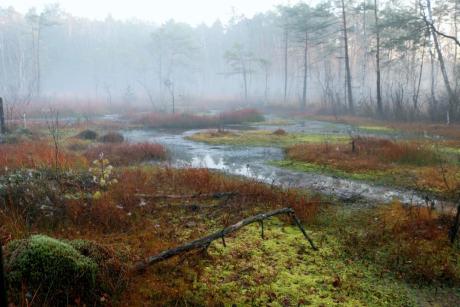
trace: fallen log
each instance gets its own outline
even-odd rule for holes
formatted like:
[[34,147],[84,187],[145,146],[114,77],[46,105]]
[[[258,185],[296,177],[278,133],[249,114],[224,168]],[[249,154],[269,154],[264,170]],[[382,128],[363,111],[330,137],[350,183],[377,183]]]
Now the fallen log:
[[156,255],[148,257],[143,261],[136,263],[133,267],[133,271],[140,272],[144,270],[149,266],[172,257],[197,249],[206,249],[214,240],[221,239],[225,247],[225,236],[236,231],[245,226],[255,222],[262,223],[264,220],[277,215],[287,214],[293,219],[296,225],[300,230],[305,238],[307,239],[313,250],[317,251],[318,249],[312,240],[310,239],[301,223],[295,214],[294,210],[291,208],[283,208],[272,211],[255,215],[242,220],[237,223],[223,229],[212,234],[185,244],[171,249],[166,250]]
[[136,194],[134,195],[141,198],[152,199],[218,199],[234,197],[235,196],[239,194],[235,192],[220,192],[218,193],[201,194],[181,195],[165,195],[143,194]]

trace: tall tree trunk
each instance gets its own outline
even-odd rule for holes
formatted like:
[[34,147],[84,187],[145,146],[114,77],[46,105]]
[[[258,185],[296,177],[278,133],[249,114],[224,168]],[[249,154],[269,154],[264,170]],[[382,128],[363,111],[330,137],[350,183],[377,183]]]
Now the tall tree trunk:
[[450,84],[450,83],[442,52],[439,43],[437,34],[434,28],[432,16],[431,0],[426,0],[427,5],[428,15],[429,20],[425,20],[430,30],[432,36],[440,67],[445,87],[449,97],[449,112],[450,118],[456,119],[456,111],[458,104],[458,100]]
[[38,22],[37,36],[36,51],[36,60],[35,58],[36,64],[36,92],[37,96],[40,96],[41,88],[41,72],[40,53],[40,49],[41,29],[41,15]]
[[[457,76],[457,69],[458,61],[457,63],[458,49],[458,44],[455,44],[454,55],[453,75],[454,77],[454,91],[456,94],[458,93],[459,79]],[[457,23],[458,15],[458,8],[459,0],[455,0],[454,15],[454,37],[457,37],[458,33],[458,21]]]
[[419,72],[417,80],[417,84],[415,90],[415,92],[413,98],[413,102],[414,116],[417,116],[419,113],[419,103],[418,103],[420,92],[422,76],[423,76],[423,71],[425,52],[425,44],[423,44],[422,54],[421,56]]
[[245,101],[246,103],[248,99],[248,95],[247,78],[247,72],[245,68],[243,70],[243,79],[244,93]]
[[345,59],[346,77],[348,105],[349,111],[352,115],[354,112],[354,104],[352,90],[352,83],[349,58],[348,40],[348,36],[347,25],[345,7],[344,0],[341,1],[342,5],[342,13],[343,27],[344,43]]
[[3,99],[4,98],[0,97],[0,134],[2,134],[6,133],[5,120],[4,108],[3,103]]
[[287,97],[288,81],[288,37],[289,33],[286,27],[284,35],[284,103],[288,102],[287,101]]
[[383,108],[381,92],[381,81],[380,58],[380,32],[379,25],[378,8],[378,4],[377,0],[374,0],[374,14],[375,18],[376,38],[376,83],[377,105],[377,110],[378,116],[383,116]]
[[306,101],[307,87],[307,83],[308,63],[308,32],[305,32],[305,37],[304,56],[304,69],[303,84],[302,103],[302,108],[305,109],[306,107]]
[[430,87],[431,101],[433,106],[437,109],[437,102],[435,90],[435,68],[434,55],[432,50],[430,46],[429,52],[430,54],[430,64],[431,68],[430,73]]

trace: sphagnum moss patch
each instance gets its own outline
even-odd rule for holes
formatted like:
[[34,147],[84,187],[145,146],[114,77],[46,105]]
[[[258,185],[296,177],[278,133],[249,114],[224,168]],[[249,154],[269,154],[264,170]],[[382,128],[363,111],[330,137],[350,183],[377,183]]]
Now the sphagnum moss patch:
[[350,138],[346,135],[328,134],[316,134],[294,133],[288,133],[281,135],[277,134],[272,131],[264,130],[257,130],[255,131],[236,131],[220,133],[212,131],[204,132],[199,132],[187,138],[191,140],[216,145],[252,146],[256,146],[283,147],[287,147],[296,144],[307,143],[344,142],[348,142]]
[[[7,247],[6,268],[6,274],[8,282],[12,285],[26,284],[32,290],[44,293],[51,292],[48,296],[49,302],[53,302],[57,303],[74,296],[86,297],[90,296],[96,285],[96,276],[98,269],[96,262],[89,258],[82,255],[71,244],[43,235],[34,235],[27,239],[13,241],[9,243]],[[17,289],[22,288],[18,286]]]
[[318,252],[312,250],[299,232],[294,226],[284,225],[279,220],[275,219],[266,223],[264,241],[260,236],[260,228],[256,225],[250,226],[240,232],[237,237],[227,240],[227,248],[216,242],[209,248],[210,262],[205,268],[203,273],[195,283],[192,301],[211,293],[225,305],[247,305],[270,306],[300,305],[325,306],[337,305],[346,306],[410,306],[415,304],[407,285],[387,277],[380,279],[372,267],[367,267],[357,262],[347,262],[340,255],[341,245],[334,236],[316,233],[311,234],[315,241],[323,243]]

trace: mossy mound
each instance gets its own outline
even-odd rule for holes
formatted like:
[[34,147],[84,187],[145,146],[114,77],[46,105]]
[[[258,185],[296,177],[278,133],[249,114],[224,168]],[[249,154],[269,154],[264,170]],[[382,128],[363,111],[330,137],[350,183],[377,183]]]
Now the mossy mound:
[[[95,301],[95,296],[101,293],[111,294],[122,287],[121,279],[120,274],[122,265],[116,262],[109,251],[91,242],[78,240],[74,241],[62,241],[42,235],[34,235],[27,239],[11,241],[7,246],[5,259],[6,275],[10,290],[11,299],[16,302],[24,300],[24,295],[35,294],[35,300],[38,304],[51,305],[71,304],[75,302]],[[121,282],[110,282],[110,280],[116,280]]]
[[85,130],[76,135],[76,139],[77,138],[84,140],[96,140],[98,138],[98,134],[94,131],[92,130]]

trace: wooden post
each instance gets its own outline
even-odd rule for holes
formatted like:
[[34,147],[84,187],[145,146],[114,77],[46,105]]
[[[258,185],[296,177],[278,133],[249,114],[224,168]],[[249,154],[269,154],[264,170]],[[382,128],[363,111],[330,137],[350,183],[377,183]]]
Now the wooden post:
[[0,134],[5,134],[6,132],[5,121],[4,112],[3,99],[4,98],[0,97]]
[[[1,242],[0,244],[0,306],[7,306],[7,291],[4,273],[3,266],[2,246]],[[1,102],[1,97],[0,100]]]

